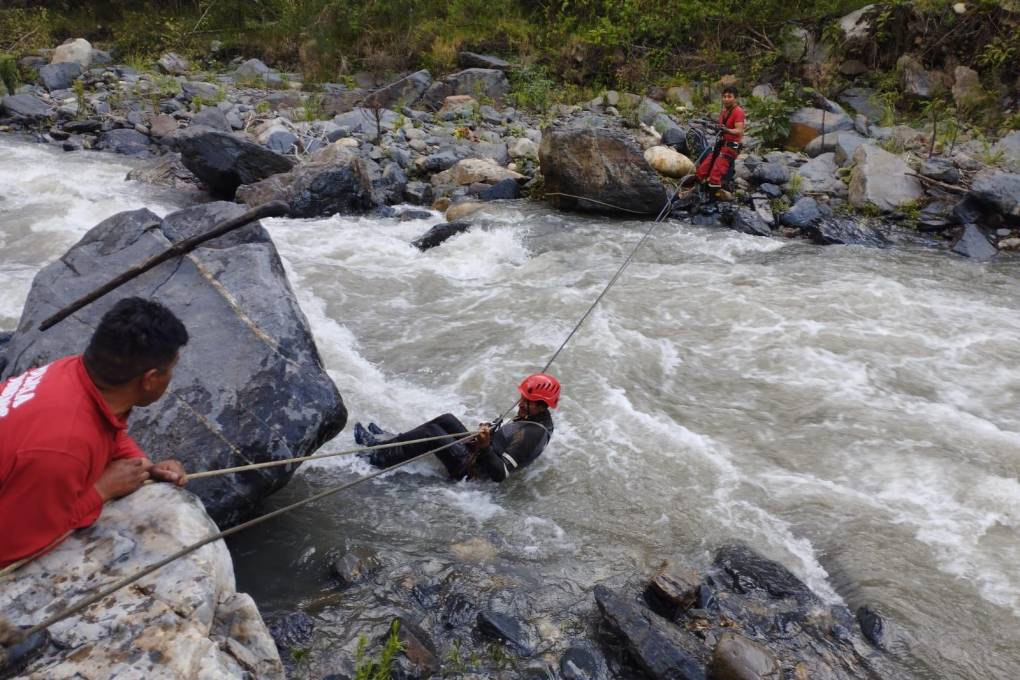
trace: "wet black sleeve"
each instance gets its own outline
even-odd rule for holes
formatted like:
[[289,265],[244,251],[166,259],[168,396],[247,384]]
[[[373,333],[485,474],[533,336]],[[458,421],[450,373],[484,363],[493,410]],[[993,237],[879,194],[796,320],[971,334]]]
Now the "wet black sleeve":
[[528,465],[538,458],[542,452],[547,441],[546,429],[536,424],[523,426],[516,432],[506,447],[502,452],[491,446],[479,453],[476,462],[476,470],[480,476],[487,477],[493,481],[501,482],[511,473]]

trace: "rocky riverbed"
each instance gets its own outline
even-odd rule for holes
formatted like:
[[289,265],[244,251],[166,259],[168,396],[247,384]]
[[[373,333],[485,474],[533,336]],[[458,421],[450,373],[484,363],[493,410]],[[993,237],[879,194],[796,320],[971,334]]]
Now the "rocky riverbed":
[[[507,106],[509,64],[483,55],[461,54],[463,70],[437,78],[425,70],[387,81],[364,78],[357,86],[329,84],[309,93],[298,74],[277,72],[257,60],[239,60],[224,71],[200,71],[172,53],[159,60],[159,73],[135,71],[79,40],[21,60],[39,79],[0,99],[0,122],[8,131],[68,150],[95,149],[149,160],[131,177],[193,193],[195,201],[218,199],[255,205],[282,198],[300,219],[359,214],[413,221],[423,216],[407,204],[438,210],[443,216],[417,243],[424,250],[480,220],[491,201],[543,195],[562,208],[650,216],[661,211],[672,185],[646,162],[645,150],[686,132],[670,104],[685,103],[685,92],[607,93],[582,106],[559,106],[544,118]],[[554,618],[530,597],[542,586],[475,540],[458,546],[458,563],[410,562],[393,569],[371,549],[337,553],[331,578],[344,598],[373,597],[361,631],[374,651],[395,618],[401,620],[399,676],[626,678],[642,673],[661,678],[896,677],[881,652],[890,645],[882,618],[875,611],[828,604],[782,566],[738,545],[720,548],[710,560],[694,560],[626,580],[608,580],[576,608]],[[737,167],[735,204],[677,209],[676,214],[704,227],[825,244],[944,247],[974,259],[1004,258],[1020,245],[1020,132],[991,144],[964,140],[952,153],[928,158],[925,133],[906,127],[883,128],[867,118],[868,93],[856,91],[793,113],[790,144],[800,150],[764,152],[750,142]],[[326,600],[274,617],[272,629],[290,672],[303,677],[352,678],[358,663],[354,636],[315,635],[311,615],[331,604]],[[291,321],[276,319],[268,308],[271,342],[255,333],[250,352],[279,361],[278,367],[258,376],[255,400],[271,412],[266,391],[297,369],[316,372],[320,357],[308,333],[284,333],[302,320],[295,304]],[[313,450],[343,426],[342,403],[332,386],[311,381],[331,404],[325,423],[291,422],[294,432],[277,438],[260,431],[262,415],[215,457],[220,462],[271,441],[270,458]],[[191,296],[195,278],[229,276],[225,263],[242,250],[254,269],[271,275],[285,298],[288,286],[272,252],[256,252],[268,238],[258,232],[192,259],[196,272],[173,272],[166,295]],[[239,493],[210,484],[200,492],[219,522],[233,523],[262,497],[288,481],[292,469],[260,478]],[[214,203],[161,223],[166,240],[172,241],[239,208],[226,203]],[[90,243],[104,252],[123,229],[145,232],[160,219],[142,211],[99,226]],[[259,306],[261,289],[245,284],[224,298],[215,285],[204,305]],[[168,432],[182,441],[190,438],[184,412],[142,425],[155,442]],[[31,325],[27,320],[4,359],[27,366]],[[240,663],[259,678],[279,672],[270,653],[266,669]],[[237,650],[223,667],[244,661]],[[210,351],[224,345],[212,337]],[[59,351],[46,347],[37,358]]]

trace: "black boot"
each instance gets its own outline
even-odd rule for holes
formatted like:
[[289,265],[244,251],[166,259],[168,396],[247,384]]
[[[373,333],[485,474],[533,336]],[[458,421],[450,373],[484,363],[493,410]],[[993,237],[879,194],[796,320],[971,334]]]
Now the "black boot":
[[0,680],[5,680],[20,674],[31,663],[42,655],[48,647],[50,642],[50,636],[48,630],[42,630],[9,646],[0,646]]

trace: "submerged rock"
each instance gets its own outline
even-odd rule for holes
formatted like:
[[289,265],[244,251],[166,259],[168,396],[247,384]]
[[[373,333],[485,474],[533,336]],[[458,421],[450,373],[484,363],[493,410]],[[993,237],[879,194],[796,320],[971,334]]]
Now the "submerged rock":
[[[249,674],[269,680],[284,680],[284,671],[276,648],[250,596],[236,592],[232,561],[224,543],[219,540],[175,561],[74,616],[49,628],[54,643],[24,673],[38,678],[113,677],[243,677]],[[0,594],[0,611],[15,624],[32,624],[63,609],[84,594],[117,581],[218,530],[193,494],[166,484],[152,484],[105,506],[97,524],[76,532],[50,552],[5,578]]]
[[454,222],[445,223],[434,226],[427,232],[411,243],[412,245],[422,251],[433,248],[441,244],[453,236],[468,230],[473,225],[467,221],[452,221]]
[[658,214],[667,202],[667,192],[658,175],[646,162],[640,149],[630,136],[621,131],[602,128],[579,128],[549,128],[544,131],[540,148],[540,159],[546,194],[559,207],[615,214],[623,213]]
[[[66,254],[43,269],[34,281],[7,357],[16,358],[4,373],[5,377],[80,351],[103,313],[120,298],[135,295],[160,301],[174,311],[188,327],[191,342],[183,349],[167,394],[151,407],[134,410],[129,431],[153,460],[177,457],[189,473],[309,454],[335,435],[346,423],[346,410],[334,384],[326,374],[308,324],[289,285],[276,249],[264,228],[258,222],[207,243],[185,257],[161,264],[43,333],[37,331],[40,321],[119,273],[166,249],[171,244],[210,229],[214,224],[243,212],[243,206],[219,202],[187,208],[161,218],[145,209],[116,214],[90,230]],[[292,465],[192,481],[188,488],[200,496],[214,519],[223,526],[236,523],[251,512],[259,500],[285,485],[298,466]]]
[[827,217],[802,227],[802,231],[806,234],[816,243],[822,245],[858,245],[874,247],[887,247],[891,242],[877,230],[850,218]]

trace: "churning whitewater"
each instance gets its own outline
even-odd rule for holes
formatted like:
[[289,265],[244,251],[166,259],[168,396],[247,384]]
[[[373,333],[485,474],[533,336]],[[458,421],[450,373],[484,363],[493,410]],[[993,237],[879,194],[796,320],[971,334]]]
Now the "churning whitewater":
[[[291,608],[317,591],[310,562],[352,536],[418,558],[473,537],[487,537],[507,559],[542,575],[558,592],[542,595],[553,606],[582,597],[601,579],[649,573],[665,559],[699,559],[726,541],[741,540],[790,568],[825,598],[850,605],[877,604],[896,627],[898,644],[891,650],[907,677],[1011,678],[1020,661],[1020,369],[1020,267],[1010,263],[982,265],[924,248],[822,247],[668,222],[661,225],[550,370],[564,385],[553,440],[540,460],[504,485],[447,482],[438,464],[422,462],[286,517],[234,542],[240,589],[251,591],[265,611]],[[422,220],[358,217],[266,221],[329,370],[355,419],[400,431],[448,410],[469,423],[492,419],[512,404],[520,377],[542,367],[642,236],[648,223],[566,215],[520,203],[494,205],[471,231],[423,254],[408,244],[442,218]],[[33,275],[102,219],[122,210],[146,207],[161,215],[186,203],[186,197],[125,181],[126,161],[96,154],[68,154],[4,139],[0,144],[1,330],[14,330]],[[356,459],[340,458],[309,465],[270,505],[303,497],[313,488],[370,471]],[[323,450],[354,447],[349,428]]]

